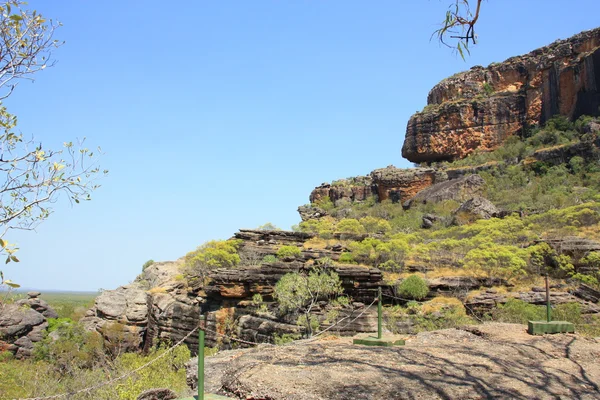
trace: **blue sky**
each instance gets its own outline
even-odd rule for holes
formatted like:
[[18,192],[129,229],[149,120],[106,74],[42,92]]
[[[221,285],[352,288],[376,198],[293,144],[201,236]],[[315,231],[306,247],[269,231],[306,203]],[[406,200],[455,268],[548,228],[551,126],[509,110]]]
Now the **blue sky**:
[[28,287],[47,289],[90,290],[114,288],[133,280],[146,260],[175,260],[209,239],[229,239],[238,228],[253,228],[269,221],[284,229],[300,221],[295,208],[308,202],[309,192],[322,182],[358,175],[392,164],[398,167],[411,167],[400,155],[407,119],[425,106],[427,93],[439,80],[475,65],[488,65],[598,26],[600,3],[596,0],[575,0],[568,5],[558,0],[485,0],[477,31],[480,41],[465,62],[430,38],[451,0],[387,1],[320,0],[182,1],[171,3],[151,1],[30,1],[29,7],[63,23],[55,36],[67,43],[53,53],[57,65],[36,75],[33,83],[23,81],[5,104],[19,119],[19,131],[42,142],[46,148],[57,148],[65,141],[86,137],[88,145],[103,147],[102,167],[111,170],[90,202],[71,207],[64,198],[55,205],[55,213],[34,232],[10,232],[5,238],[18,243],[21,262],[2,267],[7,277]]

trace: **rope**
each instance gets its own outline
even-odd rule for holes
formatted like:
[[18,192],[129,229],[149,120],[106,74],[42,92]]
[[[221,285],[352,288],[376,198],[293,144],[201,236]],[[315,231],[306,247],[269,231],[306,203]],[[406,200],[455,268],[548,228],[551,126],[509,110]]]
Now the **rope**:
[[423,304],[423,302],[418,302],[413,299],[400,298],[400,297],[395,296],[383,293],[381,294],[386,297],[391,298],[398,300],[410,302],[415,302],[421,304]]
[[[327,328],[314,335],[310,338],[306,340],[290,342],[284,345],[301,345],[311,343],[317,339],[321,335],[338,325],[345,320],[351,317],[350,315],[341,319]],[[214,334],[228,339],[232,341],[241,343],[249,345],[260,345],[275,346],[274,344],[265,342],[254,342],[240,339],[230,336],[229,335],[205,328],[204,330]],[[342,327],[342,329],[354,322],[370,309],[377,301],[375,298],[372,303],[367,306],[361,313]]]
[[139,367],[116,378],[82,389],[76,391],[48,396],[28,398],[21,398],[16,400],[43,400],[58,399],[67,396],[71,396],[83,393],[94,391],[108,385],[124,379],[144,369],[164,357],[171,352],[177,347],[179,346],[195,332],[199,329],[196,327],[177,343],[155,358]]
[[[376,297],[359,315],[342,327],[343,328],[347,327],[349,325],[355,321],[359,318],[366,312],[376,303],[378,299]],[[339,321],[313,336],[314,337],[309,340],[312,342],[314,338],[315,338],[321,335],[336,326],[344,320],[350,317],[351,316],[347,316],[339,320]]]
[[[94,391],[106,386],[127,378],[151,365],[164,357],[180,345],[199,329],[197,326],[179,341],[161,354],[148,362],[139,367],[120,376],[98,384],[72,392],[69,392],[48,396],[25,398],[20,398],[16,400],[48,400],[61,398]],[[324,330],[318,333],[311,338],[303,341],[289,343],[288,345],[302,345],[314,342],[321,335],[338,325],[352,315],[350,315],[341,319]],[[262,345],[275,346],[274,344],[268,343],[261,343],[243,340],[212,330],[204,328],[204,331],[215,334],[219,336],[227,338],[232,341],[250,345]],[[375,298],[372,303],[367,306],[364,310],[353,319],[344,325],[343,329],[355,321],[367,312],[377,301]]]

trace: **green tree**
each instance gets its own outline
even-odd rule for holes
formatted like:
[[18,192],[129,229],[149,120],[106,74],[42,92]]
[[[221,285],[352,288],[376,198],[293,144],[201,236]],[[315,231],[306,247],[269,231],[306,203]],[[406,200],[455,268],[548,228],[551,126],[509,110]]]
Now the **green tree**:
[[275,231],[282,230],[270,222],[268,222],[264,224],[257,227],[257,230],[270,231]]
[[298,325],[303,326],[306,330],[308,336],[312,336],[313,332],[318,328],[318,322],[315,317],[310,314],[312,310],[318,301],[322,300],[326,300],[334,296],[340,295],[343,291],[340,278],[336,272],[316,269],[308,273],[301,272],[289,273],[283,276],[276,284],[274,290],[274,298],[279,302],[279,308],[282,313],[297,312],[302,313],[298,319]]
[[[53,38],[54,32],[60,25],[47,20],[37,12],[24,9],[24,2],[17,0],[11,0],[0,3],[0,189],[0,253],[7,255],[6,262],[19,261],[14,254],[18,247],[6,241],[5,236],[10,229],[33,229],[52,213],[50,205],[56,201],[60,194],[67,195],[72,202],[78,203],[82,200],[90,200],[90,193],[99,187],[95,182],[97,177],[102,174],[96,163],[97,159],[93,151],[85,147],[83,141],[77,143],[65,142],[62,149],[47,149],[33,139],[27,140],[17,130],[17,117],[9,113],[2,101],[10,96],[21,79],[32,80],[32,75],[55,64],[51,58],[51,50],[63,44]],[[0,284],[15,286],[12,282],[4,280],[0,273]]]

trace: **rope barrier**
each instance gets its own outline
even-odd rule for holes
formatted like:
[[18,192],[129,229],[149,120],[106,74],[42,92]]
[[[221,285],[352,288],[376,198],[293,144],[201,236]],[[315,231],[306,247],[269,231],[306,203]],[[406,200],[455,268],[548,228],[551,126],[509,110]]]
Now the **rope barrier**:
[[[325,333],[338,325],[345,320],[351,317],[353,315],[349,315],[341,319],[327,328],[314,335],[310,338],[306,340],[301,341],[297,341],[285,344],[286,345],[301,345],[311,343],[317,339],[321,335]],[[205,328],[204,330],[214,334],[228,339],[232,341],[250,345],[260,345],[277,346],[273,344],[265,342],[254,342],[240,339],[230,336],[226,334]],[[370,309],[377,301],[375,298],[372,303],[367,306],[360,314],[343,326],[342,329],[354,322]]]
[[[343,328],[347,327],[349,325],[355,321],[359,318],[366,312],[376,303],[378,299],[376,297],[359,315],[342,327]],[[313,336],[314,337],[308,340],[315,341],[311,339],[318,337],[321,335],[336,326],[344,320],[350,317],[351,316],[347,316],[329,327]]]
[[395,296],[383,293],[381,294],[386,297],[395,299],[403,301],[411,302],[415,302],[421,304],[423,304],[423,302],[419,302],[414,300],[415,299],[408,299]]
[[[162,353],[158,356],[139,367],[120,376],[98,384],[71,392],[64,393],[47,396],[24,398],[20,398],[16,400],[46,400],[59,399],[68,396],[73,396],[79,394],[92,392],[101,388],[122,380],[127,378],[151,365],[164,357],[180,345],[199,329],[199,326],[192,330],[178,342]],[[288,345],[302,345],[314,342],[319,339],[318,337],[338,325],[345,320],[351,317],[351,314],[341,319],[324,330],[318,333],[308,340],[289,343]],[[204,331],[223,337],[228,338],[229,340],[249,345],[264,345],[275,346],[274,344],[268,343],[261,343],[243,340],[209,329],[205,327]],[[367,312],[377,301],[375,298],[372,303],[367,306],[364,310],[353,319],[344,325],[342,329],[351,324]]]
[[97,390],[103,387],[124,379],[144,369],[167,355],[189,338],[192,334],[198,330],[198,327],[196,327],[177,343],[155,358],[139,367],[120,376],[96,385],[91,386],[77,391],[47,396],[28,398],[20,398],[16,400],[45,400],[58,399],[63,397],[76,395]]

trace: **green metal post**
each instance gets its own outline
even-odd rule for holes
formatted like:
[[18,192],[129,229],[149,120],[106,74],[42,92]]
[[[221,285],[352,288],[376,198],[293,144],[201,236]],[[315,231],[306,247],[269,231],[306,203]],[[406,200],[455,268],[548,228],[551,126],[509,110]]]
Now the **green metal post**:
[[382,337],[382,291],[380,286],[378,289],[378,337],[376,338],[381,339]]
[[547,322],[551,322],[551,308],[549,292],[549,288],[548,275],[545,276],[546,295],[547,311],[546,309]]
[[204,356],[205,338],[206,316],[201,315],[200,318],[198,354],[198,368],[197,379],[198,383],[197,386],[198,400],[204,400]]

